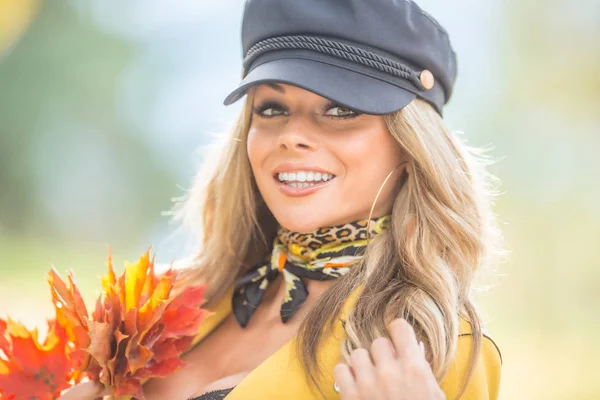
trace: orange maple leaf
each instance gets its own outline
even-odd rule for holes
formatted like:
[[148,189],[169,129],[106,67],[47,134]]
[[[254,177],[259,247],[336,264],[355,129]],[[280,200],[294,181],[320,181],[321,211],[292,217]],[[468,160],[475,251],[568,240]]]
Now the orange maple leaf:
[[69,387],[71,382],[75,381],[72,374],[74,361],[70,358],[71,350],[65,329],[55,320],[48,320],[48,333],[43,344],[39,343],[37,330],[30,331],[22,324],[9,319],[5,321],[0,319],[0,398],[4,399],[25,400],[35,399],[40,400],[51,400],[57,397],[61,391]]
[[153,261],[149,250],[135,263],[126,263],[124,273],[117,278],[112,263],[110,249],[107,262],[108,272],[102,279],[102,295],[98,298],[93,313],[88,314],[71,273],[66,284],[53,269],[48,277],[58,319],[64,326],[69,338],[83,354],[75,353],[79,357],[81,373],[99,381],[106,387],[111,387],[115,395],[131,395],[140,400],[144,399],[140,381],[152,377],[164,377],[186,364],[178,358],[190,345],[201,323],[211,312],[200,307],[204,301],[205,285],[189,287],[176,297],[170,295],[178,274],[172,268],[159,276],[155,274]]

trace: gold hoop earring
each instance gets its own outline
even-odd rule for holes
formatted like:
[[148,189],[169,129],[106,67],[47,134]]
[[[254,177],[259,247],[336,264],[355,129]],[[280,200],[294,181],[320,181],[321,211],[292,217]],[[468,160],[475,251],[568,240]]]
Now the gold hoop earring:
[[[377,201],[385,185],[392,175],[397,169],[399,167],[404,164],[408,164],[408,161],[404,161],[396,166],[387,176],[380,187],[373,202],[368,219],[367,228],[367,246],[370,239],[370,226],[373,212]],[[404,170],[406,178],[402,179],[401,186],[403,186],[408,178],[408,173],[406,173],[406,167]]]

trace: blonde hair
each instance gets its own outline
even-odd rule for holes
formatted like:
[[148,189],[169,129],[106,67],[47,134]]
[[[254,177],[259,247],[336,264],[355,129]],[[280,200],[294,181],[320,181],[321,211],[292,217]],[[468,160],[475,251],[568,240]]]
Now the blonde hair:
[[[361,285],[363,289],[345,323],[346,337],[342,344],[342,355],[348,363],[351,350],[359,347],[368,348],[376,337],[387,335],[386,327],[394,318],[402,317],[409,321],[426,348],[426,356],[438,381],[442,381],[456,353],[460,315],[470,322],[473,336],[470,366],[462,387],[464,391],[481,348],[482,334],[480,318],[471,298],[476,270],[499,259],[501,235],[495,226],[491,200],[496,193],[492,183],[497,180],[486,171],[487,161],[482,151],[467,146],[446,127],[442,119],[428,103],[417,98],[401,110],[384,116],[389,131],[408,157],[408,178],[393,204],[391,229],[370,240],[365,256],[349,273],[337,279],[319,299],[300,326],[297,350],[308,377],[318,388],[317,375],[322,373],[316,360],[323,332],[331,329],[347,296]],[[262,199],[254,180],[246,151],[246,138],[251,124],[253,93],[252,89],[230,135],[225,136],[206,152],[206,157],[191,189],[175,207],[175,219],[181,221],[198,234],[198,250],[184,274],[183,284],[207,283],[207,307],[218,301],[244,270],[266,256],[277,230],[277,222]]]

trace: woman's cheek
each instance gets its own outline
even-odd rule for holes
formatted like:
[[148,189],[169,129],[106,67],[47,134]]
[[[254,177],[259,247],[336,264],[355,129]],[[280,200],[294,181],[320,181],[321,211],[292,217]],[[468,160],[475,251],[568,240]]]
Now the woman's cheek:
[[261,134],[260,131],[254,130],[250,130],[247,141],[247,153],[252,167],[255,173],[258,173],[257,169],[261,163],[261,159],[264,159],[264,154],[266,147],[264,143],[264,135]]

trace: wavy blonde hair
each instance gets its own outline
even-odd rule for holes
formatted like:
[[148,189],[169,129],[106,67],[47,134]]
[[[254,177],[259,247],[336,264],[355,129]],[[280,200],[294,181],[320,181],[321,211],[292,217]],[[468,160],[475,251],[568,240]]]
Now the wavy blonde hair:
[[[371,239],[362,261],[329,287],[310,311],[300,327],[297,350],[308,377],[323,395],[316,379],[320,372],[317,355],[323,332],[332,329],[346,297],[360,286],[364,287],[345,323],[346,336],[342,345],[342,355],[348,363],[351,350],[359,347],[368,348],[375,337],[388,336],[386,326],[395,318],[402,317],[409,321],[426,347],[426,356],[438,381],[443,380],[456,353],[460,315],[471,323],[473,340],[469,368],[460,393],[465,389],[481,349],[482,333],[480,318],[471,298],[475,272],[499,259],[501,235],[495,224],[491,208],[497,180],[485,170],[488,162],[481,150],[468,147],[446,127],[442,119],[428,103],[417,98],[401,110],[384,116],[388,130],[408,157],[408,178],[393,204],[391,229]],[[243,109],[229,134],[224,135],[207,149],[205,159],[192,187],[174,207],[174,217],[198,235],[198,250],[184,272],[183,284],[207,283],[207,307],[218,301],[244,270],[266,256],[277,230],[277,222],[265,204],[255,183],[246,151],[246,140],[251,122],[254,91],[250,89]]]

